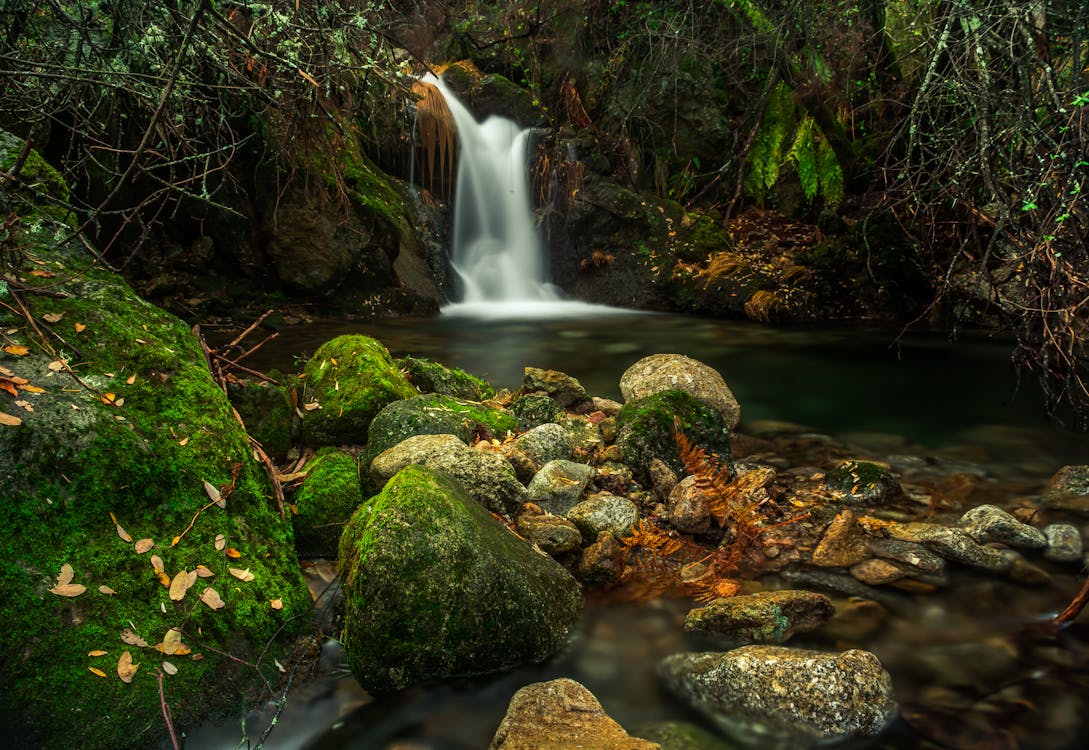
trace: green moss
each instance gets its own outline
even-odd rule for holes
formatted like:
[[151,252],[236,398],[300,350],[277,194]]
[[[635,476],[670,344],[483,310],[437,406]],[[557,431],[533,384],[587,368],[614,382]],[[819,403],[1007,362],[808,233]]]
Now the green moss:
[[895,478],[888,469],[878,464],[862,461],[848,461],[827,472],[825,476],[825,485],[837,493],[846,501],[857,503],[879,503],[901,490]]
[[359,335],[348,335],[338,337],[322,345],[305,367],[306,386],[304,404],[318,403],[320,407],[307,412],[303,423],[306,439],[313,444],[363,444],[371,420],[389,403],[414,396],[417,392],[396,366],[386,348],[374,339]]
[[510,407],[517,421],[517,426],[520,431],[526,431],[543,424],[556,422],[565,416],[565,411],[552,397],[542,394],[527,394],[513,402]]
[[368,459],[372,459],[383,451],[414,435],[433,434],[453,434],[468,444],[475,436],[488,437],[501,437],[516,430],[518,425],[515,417],[505,411],[478,403],[434,393],[422,395],[389,404],[374,418],[368,429],[367,452]]
[[430,361],[424,358],[406,357],[395,361],[397,365],[404,371],[409,381],[423,393],[432,392],[474,401],[481,401],[495,396],[495,389],[484,380],[461,369],[447,367],[439,363]]
[[660,458],[679,474],[684,472],[673,430],[675,417],[679,421],[682,431],[694,444],[726,461],[730,459],[729,430],[720,413],[714,408],[684,391],[667,390],[642,398],[634,399],[626,403],[617,415],[617,444],[623,452],[626,463],[631,467],[639,481],[645,484],[649,482],[648,465],[653,458]]
[[293,498],[294,511],[293,518],[296,534],[296,548],[303,556],[332,557],[336,555],[341,533],[350,516],[363,502],[358,463],[355,457],[337,448],[323,447],[305,467],[306,479]]
[[[265,381],[246,380],[228,383],[228,397],[242,418],[250,435],[260,443],[264,451],[276,462],[284,461],[292,445],[292,430],[294,419],[288,388]],[[281,380],[283,376],[270,372],[271,377]]]
[[[70,212],[67,207],[70,199],[70,191],[60,173],[43,159],[38,152],[32,150],[24,162],[18,175],[21,186],[12,192],[16,199],[12,209],[29,219],[34,215],[41,214],[57,221],[68,223],[72,221]],[[24,140],[6,131],[0,131],[0,172],[10,171],[24,147]],[[36,192],[54,199],[58,202],[52,203],[35,195]]]

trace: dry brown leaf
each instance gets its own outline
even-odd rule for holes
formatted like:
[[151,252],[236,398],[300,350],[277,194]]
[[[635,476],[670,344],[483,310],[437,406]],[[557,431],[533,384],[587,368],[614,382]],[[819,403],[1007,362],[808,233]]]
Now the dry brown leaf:
[[162,558],[157,555],[151,555],[150,558],[150,562],[154,570],[158,573],[163,572],[165,567]]
[[23,392],[39,394],[46,392],[45,389],[29,384],[25,384],[20,386],[20,388]]
[[320,403],[316,402],[308,402],[310,403],[303,404],[303,408],[307,411],[313,411],[321,408]]
[[206,480],[203,483],[204,489],[210,500],[212,500],[219,508],[226,508],[226,502],[222,499],[222,495],[219,489]]
[[76,333],[81,333],[88,327],[84,324],[78,322],[74,324],[74,328]]
[[115,595],[116,591],[110,587],[105,585],[99,585],[98,589],[100,593],[108,595]]
[[194,571],[199,577],[204,578],[213,577],[216,575],[210,569],[203,565],[197,565]]
[[162,652],[168,655],[173,655],[177,653],[181,643],[181,631],[177,628],[170,628],[164,637],[162,645]]
[[225,606],[225,603],[217,591],[212,588],[207,588],[202,594],[200,598],[202,602],[212,609],[217,610]]
[[47,313],[42,315],[42,319],[50,324],[54,324],[59,322],[64,317],[64,313]]
[[104,678],[108,675],[102,670],[95,667],[88,667],[89,671],[98,676]]
[[64,369],[66,365],[63,361],[59,360],[55,360],[50,362],[47,366],[49,370],[53,372],[57,372]]
[[18,417],[8,414],[4,412],[0,412],[0,425],[11,426],[18,426],[22,424],[22,420]]
[[13,398],[17,398],[19,394],[18,389],[14,383],[6,379],[0,379],[0,389],[10,394]]
[[248,568],[244,570],[236,568],[228,568],[231,575],[240,580],[247,582],[252,581],[255,579],[254,575]]
[[130,385],[134,384],[136,380],[136,374],[133,374],[127,378],[125,382]]
[[122,632],[120,636],[121,641],[129,645],[141,647],[148,647],[148,644],[145,640],[130,629],[126,628]]
[[38,269],[34,269],[29,272],[30,275],[41,278],[52,278],[56,276],[56,274],[52,272],[45,271]]
[[58,585],[62,585],[70,583],[73,579],[74,575],[74,570],[70,564],[66,563],[62,565],[58,579]]
[[224,550],[225,554],[230,558],[237,559],[241,557],[242,553],[236,549],[231,547]]
[[20,407],[32,414],[34,411],[33,405],[29,402],[24,400],[15,400],[15,405]]
[[157,577],[160,583],[165,587],[170,587],[172,582],[171,577],[164,571],[160,570],[156,571]]
[[118,523],[115,528],[118,536],[124,541],[130,543],[133,541],[131,537],[125,529]]
[[50,592],[56,595],[67,597],[75,597],[83,594],[86,590],[85,586],[78,584],[62,584],[49,589]]
[[23,345],[13,345],[4,346],[3,351],[14,356],[18,356],[20,357],[29,355],[29,348]]
[[117,671],[118,675],[123,682],[130,683],[140,664],[134,664],[130,652],[126,650],[121,655],[118,662]]
[[148,551],[155,546],[154,541],[149,538],[141,538],[135,542],[134,548],[137,554],[142,554]]
[[108,652],[104,650],[96,650],[98,649],[88,652],[88,657],[97,657],[107,655]]
[[270,605],[272,609],[277,610],[283,610],[283,600],[278,598],[270,600]]
[[163,672],[169,675],[176,675],[178,671],[175,665],[167,661],[163,661],[161,665]]
[[214,541],[216,551],[220,551],[223,550],[226,544],[226,537],[222,534],[217,534]]
[[170,585],[169,594],[170,600],[179,601],[183,599],[190,585],[187,571],[183,568],[180,572],[175,575]]

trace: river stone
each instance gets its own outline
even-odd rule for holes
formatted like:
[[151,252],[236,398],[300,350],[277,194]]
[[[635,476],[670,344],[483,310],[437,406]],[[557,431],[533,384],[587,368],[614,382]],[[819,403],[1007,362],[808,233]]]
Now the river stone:
[[489,750],[581,750],[589,748],[596,750],[661,750],[661,745],[631,736],[618,723],[608,716],[595,696],[581,684],[567,677],[545,682],[533,683],[517,691],[511,700],[507,712],[489,746]]
[[534,427],[553,422],[564,417],[565,413],[562,407],[548,395],[532,393],[523,396],[514,401],[509,408],[516,418],[519,430],[527,431]]
[[602,532],[608,532],[619,538],[625,536],[639,519],[639,512],[637,506],[627,498],[611,495],[595,495],[573,506],[564,515],[578,527],[583,536],[584,543],[592,543]]
[[585,418],[577,415],[567,415],[557,420],[560,425],[566,429],[571,440],[575,457],[580,458],[589,458],[604,449],[604,440],[598,426]]
[[849,567],[866,559],[870,554],[862,535],[862,531],[853,512],[849,510],[843,510],[830,523],[812,554],[812,564],[823,567]]
[[683,653],[664,658],[659,668],[669,688],[732,737],[763,746],[779,743],[786,747],[801,747],[859,736],[874,736],[882,732],[897,716],[897,706],[892,693],[891,679],[874,654],[856,649],[839,653],[802,650],[779,646],[752,645],[725,652]]
[[625,560],[625,549],[611,532],[602,531],[594,543],[582,550],[577,566],[577,572],[579,579],[588,583],[605,585],[619,581],[623,572]]
[[1017,557],[1016,553],[1006,554],[999,550],[981,545],[963,530],[937,524],[911,523],[909,524],[890,524],[885,526],[893,536],[906,541],[919,542],[945,559],[992,572],[1008,572]]
[[666,517],[670,524],[679,531],[692,534],[703,534],[712,530],[713,518],[706,494],[697,485],[697,478],[689,475],[676,484],[669,496],[666,503],[667,512]]
[[703,607],[691,610],[685,618],[684,629],[689,632],[709,632],[727,635],[737,644],[763,643],[776,644],[785,642],[797,633],[809,632],[822,626],[832,617],[834,610],[831,600],[823,594],[799,590],[768,591],[715,600]]
[[326,446],[320,449],[304,468],[306,475],[304,482],[292,498],[293,512],[291,516],[295,531],[296,549],[301,557],[336,557],[340,535],[350,516],[363,502],[358,463],[355,457],[338,448]]
[[526,490],[517,479],[510,464],[497,454],[471,449],[454,435],[418,435],[409,438],[377,455],[370,464],[370,476],[375,485],[380,488],[392,477],[408,465],[417,464],[447,473],[459,481],[474,499],[490,511],[503,514],[513,514],[526,502]]
[[981,543],[998,542],[1013,547],[1029,549],[1041,549],[1048,545],[1048,541],[1040,530],[1023,523],[1006,511],[994,505],[984,504],[971,509],[962,515],[958,525],[977,541]]
[[1049,485],[1052,490],[1078,495],[1089,496],[1089,465],[1069,465],[1063,467],[1051,478]]
[[548,512],[560,515],[566,514],[579,500],[595,473],[593,468],[584,464],[567,460],[553,460],[545,463],[530,482],[527,489],[527,498]]
[[899,566],[882,559],[874,558],[859,563],[851,567],[849,571],[854,578],[868,585],[879,585],[891,583],[906,577],[908,573]]
[[600,411],[608,417],[615,417],[623,405],[615,400],[601,397],[595,396],[591,398],[594,410]]
[[525,367],[521,389],[523,394],[536,393],[544,393],[566,410],[577,412],[589,411],[592,406],[592,402],[585,389],[577,379],[562,372],[531,367]]
[[314,445],[363,444],[367,438],[367,430],[372,419],[389,403],[414,396],[418,393],[397,367],[385,347],[374,339],[360,335],[346,335],[335,338],[319,347],[304,369],[303,426],[307,441]]
[[561,425],[554,423],[546,423],[530,429],[509,443],[503,445],[504,450],[508,445],[522,452],[539,467],[553,460],[570,460],[573,455],[573,447],[572,440],[569,434]]
[[582,534],[572,522],[561,516],[548,514],[536,515],[525,513],[517,518],[516,529],[527,541],[538,546],[541,550],[551,555],[567,552],[579,548],[582,543]]
[[500,409],[436,393],[429,393],[388,404],[377,413],[368,427],[367,454],[372,457],[412,436],[426,434],[453,434],[466,443],[471,442],[476,436],[491,437],[502,437],[518,428],[514,416]]
[[1044,528],[1043,533],[1046,539],[1047,547],[1043,554],[1046,559],[1056,562],[1072,562],[1081,560],[1083,549],[1083,542],[1079,530],[1070,523],[1052,523]]
[[563,646],[581,614],[582,600],[579,584],[557,562],[540,554],[497,521],[455,481],[441,473],[414,464],[397,473],[376,497],[353,515],[340,541],[339,572],[345,595],[344,643],[351,671],[367,691],[376,695],[439,679],[487,673],[545,660]]
[[668,499],[679,479],[676,472],[672,469],[662,460],[656,458],[651,460],[648,466],[648,473],[652,488],[658,498],[664,501]]
[[855,505],[880,505],[903,491],[890,471],[879,464],[863,461],[847,461],[826,473],[824,483],[843,502]]
[[720,373],[703,363],[679,354],[654,354],[637,361],[622,374],[620,381],[620,389],[625,402],[673,389],[679,389],[712,406],[720,413],[727,428],[733,430],[740,421],[740,406]]
[[943,574],[945,569],[945,560],[920,543],[888,538],[890,539],[871,539],[867,541],[867,547],[872,554],[883,559],[896,561],[905,564],[925,573],[939,575]]

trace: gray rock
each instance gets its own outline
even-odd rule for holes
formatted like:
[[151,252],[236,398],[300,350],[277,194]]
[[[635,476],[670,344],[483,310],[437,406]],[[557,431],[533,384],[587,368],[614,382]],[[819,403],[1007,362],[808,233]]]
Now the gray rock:
[[727,652],[683,653],[665,658],[659,668],[669,688],[731,736],[760,746],[801,747],[858,736],[875,736],[884,730],[898,714],[892,691],[891,679],[874,654],[857,649],[840,653],[812,651],[761,645],[743,647]]
[[659,743],[663,750],[736,750],[737,746],[701,727],[687,722],[667,721],[636,724],[631,729],[638,736]]
[[690,632],[709,632],[727,635],[737,644],[763,643],[772,644],[783,643],[797,633],[812,631],[822,626],[832,617],[834,610],[831,600],[826,595],[800,590],[769,591],[714,600],[707,605],[690,611],[685,619],[684,628]]
[[919,542],[945,559],[992,572],[1008,572],[1013,565],[1017,554],[1005,554],[1001,551],[981,545],[961,529],[932,524],[905,524],[888,526],[894,536],[905,541]]
[[906,577],[907,573],[902,566],[878,558],[874,558],[859,563],[851,567],[849,571],[854,578],[868,585],[880,585],[894,582]]
[[542,393],[549,396],[565,409],[578,412],[587,411],[592,407],[592,403],[585,389],[577,379],[562,372],[531,367],[525,367],[521,391],[525,394],[534,393]]
[[959,524],[967,533],[980,543],[998,542],[1013,547],[1028,549],[1040,549],[1047,546],[1047,540],[1041,531],[1020,521],[1008,512],[994,505],[984,504],[967,511],[960,519]]
[[510,464],[497,454],[471,449],[454,435],[418,435],[409,438],[377,455],[370,465],[371,478],[378,487],[383,487],[388,480],[406,466],[414,464],[445,472],[459,481],[474,499],[490,511],[503,514],[514,514],[526,501],[526,490],[517,479]]
[[614,417],[618,413],[622,406],[622,404],[614,400],[595,396],[592,399],[593,409],[600,411],[608,417]]
[[564,515],[581,530],[585,543],[594,542],[602,532],[608,532],[618,538],[623,537],[639,519],[639,513],[636,505],[626,498],[613,495],[597,495],[575,505]]
[[536,545],[543,551],[549,554],[558,554],[576,549],[582,545],[582,535],[578,528],[570,521],[560,516],[547,514],[531,515],[527,513],[519,516],[516,522],[516,526],[518,533],[531,543]]
[[678,482],[678,477],[676,472],[660,459],[654,457],[648,465],[648,472],[652,487],[656,495],[662,500],[667,499]]
[[522,451],[533,461],[541,467],[551,460],[570,460],[573,455],[573,444],[570,435],[561,425],[553,423],[546,423],[533,428],[513,440],[510,444]]
[[631,365],[620,378],[620,390],[626,402],[671,389],[683,390],[714,407],[722,416],[727,428],[732,430],[740,422],[740,406],[720,373],[703,363],[679,354],[655,354],[644,358]]
[[673,489],[667,500],[667,519],[673,527],[685,533],[698,534],[706,533],[712,529],[713,520],[706,494],[696,485],[697,477],[689,476],[680,481]]
[[1089,465],[1069,465],[1061,468],[1051,479],[1049,485],[1051,489],[1061,492],[1069,493],[1074,495],[1089,496]]
[[903,563],[925,573],[941,575],[945,569],[945,560],[921,544],[897,539],[870,539],[867,543],[868,550],[874,555],[883,559]]
[[554,460],[546,463],[529,483],[527,490],[528,499],[550,513],[561,515],[565,514],[578,502],[594,474],[594,469],[587,465],[567,460]]
[[1083,542],[1079,530],[1070,523],[1054,523],[1044,527],[1043,534],[1046,539],[1047,547],[1043,554],[1046,559],[1057,562],[1073,562],[1081,559],[1083,551]]

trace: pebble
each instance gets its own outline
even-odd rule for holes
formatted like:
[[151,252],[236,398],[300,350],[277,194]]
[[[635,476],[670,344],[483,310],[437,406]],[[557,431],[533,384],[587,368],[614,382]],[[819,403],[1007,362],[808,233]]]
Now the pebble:
[[879,585],[891,583],[907,576],[907,572],[896,564],[880,559],[871,559],[859,563],[851,567],[849,572],[855,578],[863,583],[870,585]]
[[1081,560],[1083,552],[1083,543],[1079,530],[1070,523],[1053,523],[1044,528],[1043,533],[1047,542],[1047,548],[1043,554],[1046,559],[1056,562],[1072,562]]
[[812,554],[812,564],[823,567],[849,567],[863,561],[870,555],[854,513],[849,510],[843,510],[832,520]]
[[960,519],[959,524],[973,539],[983,544],[994,542],[1005,544],[1011,547],[1030,549],[1041,549],[1048,545],[1048,541],[1040,530],[1023,523],[1006,511],[994,505],[984,504],[967,511]]

